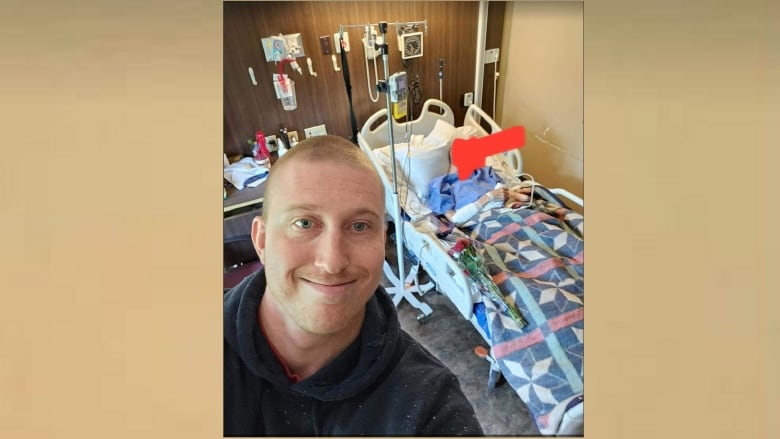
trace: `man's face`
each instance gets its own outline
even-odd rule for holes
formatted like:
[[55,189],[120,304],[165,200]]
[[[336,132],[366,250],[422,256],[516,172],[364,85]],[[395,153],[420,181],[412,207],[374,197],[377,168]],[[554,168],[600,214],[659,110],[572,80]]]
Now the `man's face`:
[[373,294],[381,279],[385,250],[385,238],[383,189],[380,182],[369,170],[354,168],[341,164],[300,161],[287,165],[276,177],[272,202],[267,206],[266,219],[256,218],[252,230],[254,242],[265,268],[267,292],[278,302],[286,320],[313,334],[333,334],[349,326],[362,323],[366,303]]

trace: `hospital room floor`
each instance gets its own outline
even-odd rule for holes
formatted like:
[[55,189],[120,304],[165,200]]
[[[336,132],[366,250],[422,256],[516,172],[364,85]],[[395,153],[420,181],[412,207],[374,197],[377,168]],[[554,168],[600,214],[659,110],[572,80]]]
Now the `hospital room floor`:
[[[511,387],[503,381],[493,389],[487,389],[489,365],[487,361],[476,356],[473,350],[477,345],[488,346],[473,326],[460,315],[452,303],[444,296],[432,290],[425,294],[422,298],[433,310],[426,323],[421,324],[417,320],[418,311],[405,301],[399,304],[398,309],[399,318],[403,328],[448,366],[458,377],[464,392],[474,407],[478,418],[486,435],[503,436],[539,436],[539,431],[526,407]],[[388,235],[386,253],[387,260],[396,261],[395,242]],[[388,279],[384,277],[382,285],[391,286]],[[406,258],[405,267],[410,267],[410,262]],[[396,263],[392,266],[397,270]]]

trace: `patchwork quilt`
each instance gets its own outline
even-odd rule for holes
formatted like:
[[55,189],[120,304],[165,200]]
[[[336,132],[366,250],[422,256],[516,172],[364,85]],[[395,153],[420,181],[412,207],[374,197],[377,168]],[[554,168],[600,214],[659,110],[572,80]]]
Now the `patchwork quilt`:
[[472,222],[453,230],[446,240],[469,237],[484,259],[494,281],[507,299],[515,304],[529,324],[522,330],[490,300],[483,300],[485,329],[492,341],[494,355],[507,381],[527,405],[542,434],[555,434],[567,409],[583,400],[584,274],[584,240],[583,217],[576,212],[538,199],[534,209],[493,209],[481,212]]

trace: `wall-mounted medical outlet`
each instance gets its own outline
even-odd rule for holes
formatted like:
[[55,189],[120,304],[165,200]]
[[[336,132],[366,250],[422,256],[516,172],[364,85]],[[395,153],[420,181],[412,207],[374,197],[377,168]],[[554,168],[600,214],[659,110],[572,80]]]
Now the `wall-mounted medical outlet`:
[[296,58],[305,56],[303,46],[302,37],[300,33],[296,33],[292,34],[283,35],[286,43],[286,49],[288,54]]
[[[340,38],[340,34],[341,33],[338,32],[334,33],[334,45],[336,48],[336,53],[341,53]],[[350,48],[348,32],[343,32],[344,47],[344,51],[346,52],[350,52]]]
[[316,136],[320,136],[327,135],[326,126],[323,124],[317,126],[306,128],[304,130],[305,137],[308,138]]
[[499,51],[498,47],[493,49],[489,49],[485,51],[484,59],[484,63],[486,64],[493,63],[497,62],[499,58]]
[[286,57],[286,40],[281,36],[271,36],[266,38],[261,38],[261,43],[264,53],[266,62],[277,62]]
[[325,35],[320,37],[319,38],[321,50],[323,55],[326,55],[331,54],[332,51],[331,47],[330,36],[329,35]]
[[470,106],[474,103],[474,99],[473,92],[469,92],[464,94],[463,99],[463,106],[466,107]]
[[300,33],[272,36],[261,39],[261,44],[267,62],[278,62],[291,56],[295,58],[306,56],[303,47],[302,38]]

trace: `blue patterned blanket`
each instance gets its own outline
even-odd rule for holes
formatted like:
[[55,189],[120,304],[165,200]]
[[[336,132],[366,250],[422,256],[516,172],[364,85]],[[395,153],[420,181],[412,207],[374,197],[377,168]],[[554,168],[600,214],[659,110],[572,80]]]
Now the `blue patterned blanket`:
[[482,212],[472,222],[454,230],[446,239],[468,236],[482,255],[493,279],[508,300],[512,300],[528,322],[528,326],[521,331],[511,318],[500,310],[489,300],[484,300],[485,320],[492,343],[494,355],[506,379],[529,408],[542,434],[555,434],[566,409],[583,400],[584,273],[584,243],[583,216],[571,210],[538,199],[535,209],[494,209]]

